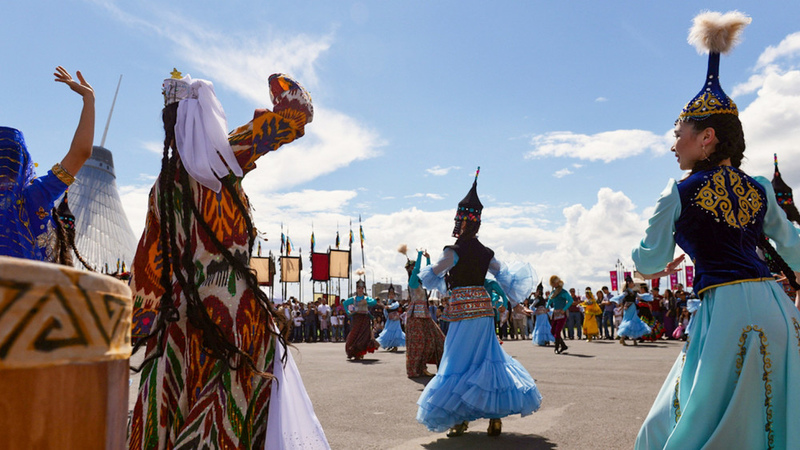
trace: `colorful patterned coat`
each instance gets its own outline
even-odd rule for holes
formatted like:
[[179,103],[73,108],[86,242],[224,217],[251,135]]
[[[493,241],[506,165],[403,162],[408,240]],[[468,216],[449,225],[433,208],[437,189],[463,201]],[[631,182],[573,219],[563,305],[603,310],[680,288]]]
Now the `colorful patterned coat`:
[[[270,380],[256,375],[244,366],[234,372],[221,361],[206,355],[202,350],[202,332],[187,323],[185,298],[173,273],[172,280],[175,304],[180,314],[180,321],[169,323],[165,334],[164,355],[143,367],[140,387],[131,424],[129,448],[198,448],[202,442],[217,448],[264,448],[270,392]],[[275,340],[266,327],[274,324],[245,282],[221,256],[205,232],[194,219],[190,225],[190,234],[186,236],[181,225],[181,185],[177,174],[173,181],[175,185],[175,205],[168,211],[158,211],[158,181],[150,192],[146,226],[132,266],[131,286],[134,297],[133,339],[146,336],[155,321],[163,289],[159,282],[162,269],[159,222],[168,214],[175,215],[178,247],[191,247],[199,292],[209,314],[231,342],[252,356],[258,368],[271,374]],[[257,158],[303,135],[304,112],[283,106],[282,111],[257,110],[252,121],[230,133],[229,140],[237,159],[245,174],[254,169]],[[248,230],[245,217],[240,214],[229,191],[224,188],[217,194],[190,179],[191,196],[213,233],[232,254],[248,263]],[[236,179],[235,192],[248,209],[248,200],[241,187],[241,179]],[[156,338],[147,343],[147,356],[156,353]]]

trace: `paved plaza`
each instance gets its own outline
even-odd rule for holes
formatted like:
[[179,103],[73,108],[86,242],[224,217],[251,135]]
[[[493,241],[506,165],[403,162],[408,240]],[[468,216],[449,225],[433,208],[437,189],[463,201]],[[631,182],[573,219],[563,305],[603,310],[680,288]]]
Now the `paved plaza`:
[[[555,356],[552,347],[538,347],[527,341],[505,341],[503,348],[523,364],[533,376],[543,396],[542,406],[538,412],[526,417],[513,416],[503,419],[503,434],[498,437],[487,437],[488,419],[471,422],[467,433],[457,438],[447,438],[445,433],[432,433],[416,421],[416,402],[428,379],[407,379],[405,372],[405,355],[402,348],[397,352],[378,351],[359,362],[347,361],[343,343],[296,344],[293,353],[318,417],[333,449],[585,449],[631,449],[640,426],[670,368],[684,343],[672,341],[623,346],[616,341],[596,341],[591,343],[567,339],[568,353]],[[136,376],[131,387],[131,402],[139,380]]]

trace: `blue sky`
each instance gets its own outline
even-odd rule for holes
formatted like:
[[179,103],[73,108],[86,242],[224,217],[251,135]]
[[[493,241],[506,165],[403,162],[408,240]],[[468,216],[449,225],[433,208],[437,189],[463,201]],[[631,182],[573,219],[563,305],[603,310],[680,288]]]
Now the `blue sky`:
[[293,73],[312,93],[317,114],[303,139],[259,160],[259,167],[244,182],[254,207],[255,224],[269,239],[262,248],[278,250],[281,224],[306,256],[313,222],[318,249],[332,244],[337,227],[345,241],[350,220],[364,219],[368,279],[404,281],[399,244],[430,249],[435,256],[449,242],[455,206],[469,188],[476,165],[482,167],[478,190],[485,207],[481,239],[503,259],[529,261],[542,277],[558,273],[570,287],[601,286],[618,259],[630,265],[630,249],[641,238],[650,211],[668,180],[682,175],[669,149],[672,124],[683,105],[701,88],[707,60],[685,41],[693,17],[703,9],[744,11],[753,18],[739,46],[721,60],[721,85],[738,103],[748,145],[746,171],[771,178],[773,152],[778,152],[784,177],[791,186],[800,186],[800,69],[799,3],[792,2],[542,2],[405,1],[401,2],[232,2],[68,1],[15,2],[4,6],[0,43],[6,62],[1,72],[0,123],[22,129],[41,171],[60,160],[69,144],[81,105],[76,95],[51,80],[55,65],[81,70],[96,90],[98,145],[119,76],[124,76],[105,145],[114,153],[118,184],[135,233],[143,228],[147,193],[160,168],[162,81],[173,68],[213,81],[231,128],[249,121],[255,108],[269,105],[266,78],[271,72]]

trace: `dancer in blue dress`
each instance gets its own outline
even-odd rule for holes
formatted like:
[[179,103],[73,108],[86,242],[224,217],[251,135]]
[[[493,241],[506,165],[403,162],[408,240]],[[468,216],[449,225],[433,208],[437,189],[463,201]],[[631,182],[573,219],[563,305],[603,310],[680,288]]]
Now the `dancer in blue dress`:
[[548,308],[546,307],[547,301],[543,296],[543,284],[540,282],[536,289],[535,297],[532,306],[534,310],[535,320],[534,329],[532,335],[532,342],[537,345],[542,346],[549,346],[550,342],[557,342],[552,332],[550,321],[550,316]]
[[695,262],[695,291],[702,300],[692,319],[689,339],[673,366],[639,432],[635,445],[636,449],[688,449],[711,448],[748,449],[800,449],[800,337],[800,313],[773,277],[764,261],[757,256],[756,248],[765,245],[764,234],[771,239],[784,273],[800,271],[800,236],[777,204],[771,183],[763,177],[751,177],[739,169],[745,148],[744,136],[735,103],[723,92],[718,80],[720,54],[730,49],[730,43],[751,19],[738,12],[725,14],[705,13],[696,18],[690,37],[710,53],[708,74],[701,92],[685,106],[676,123],[673,148],[681,169],[691,171],[681,182],[670,181],[659,199],[645,236],[632,255],[638,271],[650,279],[675,272],[684,255],[673,259],[677,243]]
[[625,278],[625,284],[620,294],[611,299],[612,302],[622,305],[623,309],[623,317],[617,331],[619,341],[622,345],[626,345],[626,339],[629,338],[633,340],[634,345],[637,345],[638,341],[641,337],[650,333],[651,329],[648,325],[644,323],[638,315],[637,305],[640,300],[644,301],[648,301],[645,295],[651,298],[650,294],[643,294],[637,293],[634,280],[629,276]]
[[418,401],[417,420],[432,431],[450,430],[448,437],[459,436],[465,432],[469,421],[484,418],[491,419],[487,433],[491,436],[500,435],[502,426],[501,418],[513,414],[528,415],[539,409],[542,398],[533,379],[524,367],[503,350],[496,335],[491,298],[484,286],[487,272],[492,273],[508,299],[512,308],[521,308],[520,302],[532,291],[534,274],[529,265],[519,265],[510,269],[496,259],[493,251],[483,245],[477,238],[482,207],[477,195],[477,174],[476,179],[466,197],[459,203],[453,234],[457,239],[454,245],[446,247],[439,261],[420,270],[420,277],[425,288],[449,293],[450,298],[446,312],[450,325],[445,341],[444,352],[437,374],[427,385]]
[[[381,346],[389,351],[397,351],[399,346],[405,346],[406,339],[400,323],[400,305],[398,301],[394,301],[384,309],[384,316],[386,320],[384,328],[376,339]],[[394,286],[389,286],[389,297],[390,303],[394,298]]]
[[70,264],[63,247],[68,244],[63,237],[63,228],[70,226],[54,214],[55,201],[64,194],[87,159],[91,156],[95,121],[95,101],[93,89],[78,70],[76,81],[63,67],[58,66],[54,74],[55,81],[63,83],[82,97],[83,104],[78,125],[68,152],[59,163],[55,164],[44,176],[36,177],[33,160],[27,149],[22,132],[11,127],[0,127],[0,255],[35,260]]

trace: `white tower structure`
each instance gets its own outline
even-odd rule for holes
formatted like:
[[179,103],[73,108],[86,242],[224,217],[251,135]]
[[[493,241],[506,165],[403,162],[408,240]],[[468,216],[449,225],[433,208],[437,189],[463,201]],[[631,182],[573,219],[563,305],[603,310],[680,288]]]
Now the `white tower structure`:
[[[112,152],[101,146],[94,146],[92,155],[77,174],[75,183],[68,190],[68,201],[70,208],[75,217],[76,235],[76,247],[86,261],[98,271],[102,271],[107,263],[110,272],[114,272],[118,262],[130,267],[138,242],[122,206],[121,199],[117,187]],[[82,267],[81,263],[75,259],[75,267]]]

